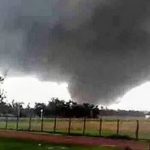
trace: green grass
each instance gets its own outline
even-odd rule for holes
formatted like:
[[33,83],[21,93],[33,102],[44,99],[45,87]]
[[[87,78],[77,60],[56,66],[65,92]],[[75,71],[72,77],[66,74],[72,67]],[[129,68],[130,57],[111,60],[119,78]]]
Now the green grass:
[[13,139],[0,139],[0,150],[118,150],[114,148],[94,147],[80,147],[59,145],[54,145],[39,143],[33,142],[21,141],[17,141]]

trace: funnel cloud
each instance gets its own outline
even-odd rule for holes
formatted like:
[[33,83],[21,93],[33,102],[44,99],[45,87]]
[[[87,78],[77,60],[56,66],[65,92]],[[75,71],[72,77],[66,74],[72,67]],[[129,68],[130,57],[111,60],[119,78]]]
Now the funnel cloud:
[[0,0],[0,70],[4,71],[9,68],[9,76],[37,75],[42,80],[47,80],[61,82],[67,82],[70,94],[72,98],[78,101],[85,102],[100,103],[105,104],[113,102],[117,97],[121,96],[127,91],[141,83],[150,79],[150,18],[150,4],[149,0],[43,0]]

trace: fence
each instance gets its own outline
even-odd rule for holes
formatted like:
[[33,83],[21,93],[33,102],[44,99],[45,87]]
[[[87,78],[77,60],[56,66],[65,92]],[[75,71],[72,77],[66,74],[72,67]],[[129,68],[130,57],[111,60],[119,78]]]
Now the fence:
[[118,120],[102,118],[98,119],[80,118],[81,119],[73,118],[42,118],[30,118],[9,117],[5,116],[7,117],[0,117],[0,129],[11,130],[32,131],[43,132],[56,133],[74,135],[72,134],[80,135],[101,136],[113,136],[111,135],[129,137],[137,139],[150,139],[150,120],[122,120],[116,119]]

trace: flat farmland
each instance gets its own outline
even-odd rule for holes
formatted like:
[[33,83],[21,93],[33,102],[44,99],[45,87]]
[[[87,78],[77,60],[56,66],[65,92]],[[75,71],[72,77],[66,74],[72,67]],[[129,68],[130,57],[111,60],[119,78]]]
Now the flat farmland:
[[[43,120],[39,118],[31,118],[33,119],[27,118],[20,118],[17,122],[17,118],[4,118],[0,120],[0,127],[1,129],[14,130],[21,130],[36,131],[51,132],[67,134],[87,135],[96,136],[109,136],[119,134],[117,135],[128,136],[132,138],[135,138],[137,127],[137,121],[135,120],[119,120],[119,122],[116,121],[118,120],[110,119],[102,119],[102,121],[99,120],[101,119],[85,119],[87,120],[82,119],[78,119],[74,118],[70,119],[66,118],[57,118],[55,121],[55,118],[43,118]],[[139,120],[139,127],[138,125],[139,130],[138,133],[139,139],[150,139],[150,120],[146,120],[142,119],[144,120]]]

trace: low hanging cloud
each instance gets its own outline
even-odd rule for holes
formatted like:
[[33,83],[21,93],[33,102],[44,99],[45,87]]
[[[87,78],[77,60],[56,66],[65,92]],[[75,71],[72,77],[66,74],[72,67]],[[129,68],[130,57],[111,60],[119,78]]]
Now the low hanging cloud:
[[150,20],[150,2],[147,0],[92,0],[47,0],[43,1],[39,0],[0,0],[0,69],[4,71],[9,68],[9,76],[37,75],[42,80],[47,80],[61,82],[67,82],[69,86],[69,90],[72,98],[79,101],[86,101],[96,103],[101,103],[106,104],[114,101],[117,97],[121,96],[127,91],[141,83],[150,79],[150,41],[150,26],[149,28]]

